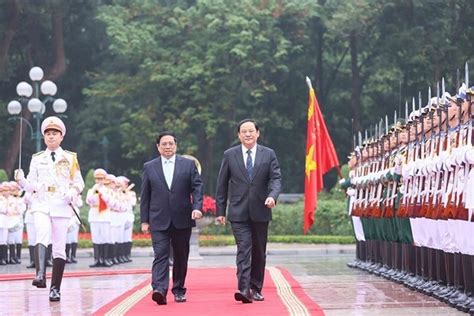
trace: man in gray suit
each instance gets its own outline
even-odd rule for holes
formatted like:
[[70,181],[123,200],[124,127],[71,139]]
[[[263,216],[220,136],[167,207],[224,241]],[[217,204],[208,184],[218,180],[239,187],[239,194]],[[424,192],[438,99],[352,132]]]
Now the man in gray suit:
[[140,212],[141,210],[141,227],[143,232],[151,232],[154,254],[154,259],[152,269],[152,286],[153,290],[152,299],[159,305],[167,304],[166,296],[169,282],[169,264],[170,242],[174,253],[173,276],[173,286],[172,291],[176,302],[181,303],[186,301],[186,289],[184,285],[187,272],[191,231],[195,224],[195,220],[202,217],[203,186],[201,178],[194,161],[183,157],[176,154],[177,140],[174,134],[169,132],[162,132],[157,139],[157,148],[161,156],[145,163],[142,178]]
[[241,144],[226,150],[221,165],[217,182],[216,204],[217,208],[217,221],[224,225],[226,221],[226,212],[228,196],[229,200],[227,218],[231,224],[237,247],[236,263],[237,267],[238,291],[234,295],[235,300],[247,303],[264,300],[262,293],[265,269],[267,236],[269,222],[272,218],[271,210],[275,205],[281,189],[281,176],[279,164],[274,151],[269,148],[256,144],[259,136],[259,128],[256,122],[250,119],[245,119],[238,124],[237,134]]

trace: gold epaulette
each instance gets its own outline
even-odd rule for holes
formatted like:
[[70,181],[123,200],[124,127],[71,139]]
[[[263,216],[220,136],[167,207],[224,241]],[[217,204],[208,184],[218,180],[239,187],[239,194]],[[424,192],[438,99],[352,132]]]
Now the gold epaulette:
[[32,155],[33,157],[41,155],[41,154],[45,152],[43,151],[39,151],[41,152],[38,152]]
[[73,152],[68,150],[64,150],[65,152],[72,155],[76,155],[77,157],[77,153],[75,152]]

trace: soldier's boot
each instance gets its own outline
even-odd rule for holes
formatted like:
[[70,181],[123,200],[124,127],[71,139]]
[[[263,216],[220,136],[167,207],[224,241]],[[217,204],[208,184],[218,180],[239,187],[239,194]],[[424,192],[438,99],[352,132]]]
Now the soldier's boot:
[[395,260],[396,268],[398,272],[396,276],[398,277],[404,275],[403,267],[403,263],[402,258],[403,260],[402,254],[403,248],[403,244],[399,242],[397,242],[396,245],[396,258]]
[[69,243],[67,243],[65,247],[66,257],[66,263],[72,263],[71,258],[71,244]]
[[101,245],[93,243],[93,249],[94,263],[88,266],[92,268],[94,267],[98,267],[102,266],[101,262],[99,260],[99,246]]
[[[471,280],[470,289],[471,287],[471,293],[474,293],[474,256],[469,256],[470,258],[471,276],[472,279]],[[470,314],[471,315],[473,315],[474,313],[474,300],[465,307]]]
[[5,253],[7,252],[6,245],[0,245],[0,266],[2,265],[6,265],[7,263],[5,259]]
[[464,291],[462,295],[456,299],[452,300],[453,305],[459,310],[466,312],[470,311],[469,310],[468,306],[474,301],[472,296],[473,290],[473,282],[471,266],[471,260],[470,255],[462,254],[461,257],[462,269],[463,279]]
[[396,242],[390,242],[389,244],[390,258],[389,264],[390,270],[387,272],[386,277],[392,280],[398,273],[400,271],[398,265],[398,245],[400,245]]
[[434,266],[435,262],[434,261],[434,252],[435,250],[431,248],[427,248],[426,255],[426,273],[425,277],[428,281],[421,287],[421,291],[425,293],[428,293],[432,287],[436,284],[437,284],[436,280],[433,276]]
[[100,244],[98,248],[99,250],[99,261],[103,267],[110,267],[114,264],[108,259],[108,245],[106,244]]
[[359,257],[359,247],[360,249],[359,241],[356,240],[356,254],[355,259],[351,261],[346,263],[346,266],[350,268],[355,268],[357,264],[357,261]]
[[126,256],[127,248],[127,244],[125,243],[120,243],[120,255],[119,257],[122,261],[122,263],[127,263],[127,261],[125,257]]
[[46,288],[46,274],[47,248],[45,245],[41,244],[37,244],[35,247],[35,260],[36,274],[36,278],[33,280],[32,285],[37,287],[40,288]]
[[106,263],[111,266],[114,264],[111,257],[112,255],[112,249],[111,244],[104,244],[104,266]]
[[125,256],[126,262],[132,262],[131,255],[131,251],[133,244],[132,242],[128,242],[124,245],[126,245],[126,252]]
[[22,248],[22,244],[20,243],[18,244],[16,244],[16,260],[17,262],[15,263],[21,264],[21,258]]
[[428,252],[429,248],[425,247],[421,247],[420,258],[421,256],[421,280],[417,283],[416,287],[417,291],[422,292],[424,288],[427,284],[429,282],[428,277]]
[[427,251],[427,247],[418,247],[419,260],[418,275],[418,280],[413,286],[414,289],[420,292],[422,287],[426,282],[427,264],[426,255]]
[[30,264],[26,267],[29,268],[35,268],[34,252],[34,248],[36,247],[33,246],[28,246],[29,253],[30,259]]
[[9,249],[9,259],[7,263],[10,264],[16,264],[17,262],[16,257],[15,244],[10,244],[8,245]]
[[53,267],[49,297],[49,301],[54,302],[60,301],[61,296],[60,289],[64,270],[66,261],[64,259],[60,258],[54,258],[53,261]]
[[402,266],[401,247],[401,243],[397,242],[393,242],[392,244],[393,248],[392,259],[392,270],[393,272],[389,275],[390,279],[394,281],[399,282],[400,276],[403,275],[402,270]]
[[48,267],[52,267],[52,244],[49,244],[47,248],[47,249],[46,266]]
[[114,264],[118,264],[120,263],[117,258],[118,250],[118,245],[117,243],[113,243],[111,248],[112,250],[111,255],[111,259]]
[[461,258],[461,253],[457,252],[455,253],[454,254],[454,286],[456,290],[456,291],[445,297],[444,300],[447,303],[451,306],[454,306],[452,302],[457,299],[463,294],[464,290],[462,271]]
[[432,265],[432,278],[435,282],[432,287],[426,289],[426,294],[433,296],[438,292],[442,290],[446,287],[446,278],[444,262],[442,259],[444,256],[443,250],[433,249],[433,255],[434,257]]
[[365,262],[367,261],[367,246],[365,241],[361,241],[360,244],[360,250],[361,258],[359,266]]
[[108,243],[110,244],[106,244],[105,248],[106,250],[105,257],[107,258],[106,261],[113,265],[115,264],[113,260],[114,252],[114,244]]
[[77,249],[78,243],[73,242],[72,244],[71,242],[71,262],[73,263],[77,263],[76,255],[77,253]]
[[417,271],[417,263],[416,259],[417,247],[413,245],[409,244],[406,244],[407,248],[407,254],[405,260],[407,261],[406,264],[408,268],[409,272],[409,273],[408,277],[404,279],[404,284],[408,287],[410,288],[412,284],[416,282],[417,281],[417,277],[416,273]]
[[446,283],[446,287],[441,291],[433,294],[441,301],[444,297],[449,295],[453,293],[456,289],[455,290],[453,279],[454,281],[454,254],[452,253],[445,253],[445,261]]

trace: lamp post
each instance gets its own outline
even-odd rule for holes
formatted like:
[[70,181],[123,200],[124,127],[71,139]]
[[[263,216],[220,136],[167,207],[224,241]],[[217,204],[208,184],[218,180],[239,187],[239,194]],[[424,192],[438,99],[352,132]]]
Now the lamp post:
[[[10,115],[12,115],[16,118],[20,119],[20,129],[23,121],[28,124],[32,131],[32,139],[34,139],[36,143],[36,150],[38,153],[41,149],[41,138],[40,124],[42,117],[46,110],[46,106],[48,102],[52,103],[53,111],[58,114],[64,113],[67,109],[67,104],[65,100],[60,98],[56,99],[53,97],[57,91],[57,86],[53,81],[47,80],[42,81],[44,74],[43,70],[37,66],[30,69],[29,74],[32,84],[23,81],[17,84],[16,91],[19,97],[18,100],[13,100],[8,103],[7,109]],[[36,123],[34,132],[29,121],[23,118],[20,114],[24,105],[27,105],[28,110],[31,112]],[[21,153],[21,133],[20,135],[20,155]]]

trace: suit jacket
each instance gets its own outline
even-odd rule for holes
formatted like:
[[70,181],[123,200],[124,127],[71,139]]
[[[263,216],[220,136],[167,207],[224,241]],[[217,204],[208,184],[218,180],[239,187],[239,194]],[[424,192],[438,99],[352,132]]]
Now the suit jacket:
[[144,164],[142,179],[140,208],[141,216],[141,223],[150,223],[150,231],[162,231],[168,229],[172,223],[174,227],[180,229],[189,228],[195,226],[195,221],[191,219],[192,210],[202,210],[203,192],[203,186],[202,181],[195,164],[192,160],[176,155],[175,165],[171,188],[168,188],[162,167],[161,156]]
[[242,147],[240,144],[225,151],[218,176],[216,198],[217,216],[226,216],[227,201],[229,199],[227,219],[230,221],[246,221],[250,219],[257,222],[263,222],[270,221],[272,217],[271,209],[264,205],[266,197],[272,197],[276,202],[281,190],[281,176],[279,164],[274,151],[271,149],[257,144],[255,160],[252,179],[249,178],[243,158]]

